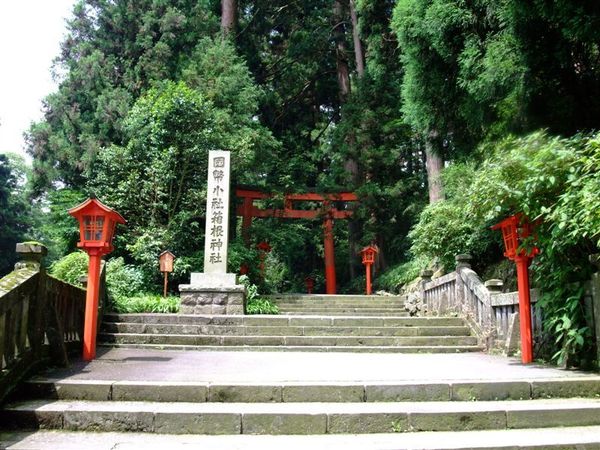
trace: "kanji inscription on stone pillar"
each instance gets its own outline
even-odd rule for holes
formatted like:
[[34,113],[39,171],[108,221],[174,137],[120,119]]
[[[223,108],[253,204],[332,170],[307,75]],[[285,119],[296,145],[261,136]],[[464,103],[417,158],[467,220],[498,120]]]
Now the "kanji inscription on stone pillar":
[[230,153],[226,151],[210,151],[208,161],[208,175],[207,194],[205,240],[204,273],[209,274],[225,274],[227,269],[228,229],[230,187]]
[[227,273],[228,234],[230,185],[230,153],[226,151],[210,151],[208,161],[207,201],[206,208],[205,243],[204,272],[191,272],[190,285],[179,285],[181,300],[180,314],[186,314],[218,315],[223,314],[244,314],[245,286],[236,284],[236,273]]

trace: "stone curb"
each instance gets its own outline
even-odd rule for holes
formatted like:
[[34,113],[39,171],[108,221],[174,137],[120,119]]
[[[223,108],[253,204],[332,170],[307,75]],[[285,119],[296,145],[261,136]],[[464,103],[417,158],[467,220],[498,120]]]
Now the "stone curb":
[[136,431],[178,434],[305,434],[374,433],[420,431],[453,431],[536,428],[563,426],[583,426],[600,425],[600,400],[579,400],[572,401],[533,400],[529,402],[440,402],[373,404],[340,403],[252,404],[234,403],[228,404],[124,402],[89,402],[81,401],[31,402],[9,407],[1,413],[2,422],[7,426],[61,429],[76,431]]
[[463,381],[420,383],[416,382],[396,383],[272,383],[260,384],[185,382],[159,382],[88,380],[37,378],[27,381],[25,390],[29,397],[64,400],[186,402],[217,402],[221,403],[240,402],[256,403],[275,402],[351,402],[386,402],[477,401],[519,400],[586,397],[597,398],[600,391],[600,377],[535,380],[493,381]]

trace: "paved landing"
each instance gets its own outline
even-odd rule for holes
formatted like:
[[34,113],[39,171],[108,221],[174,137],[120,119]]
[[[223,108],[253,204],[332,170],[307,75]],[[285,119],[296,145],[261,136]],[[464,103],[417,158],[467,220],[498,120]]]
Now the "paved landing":
[[40,376],[86,380],[116,380],[170,382],[231,382],[254,383],[288,382],[378,382],[480,380],[532,380],[588,377],[593,379],[599,375],[578,371],[564,370],[539,364],[523,365],[519,360],[480,353],[434,354],[385,354],[250,352],[196,352],[116,348],[99,350],[97,359],[89,363],[77,361],[68,369],[52,370]]
[[[590,449],[598,449],[597,437],[600,433],[600,427],[573,427],[499,431],[471,431],[455,433],[443,432],[409,433],[363,435],[311,436],[195,436],[151,435],[144,433],[75,433],[52,431],[28,433],[0,433],[0,449],[23,450],[154,450],[173,449],[190,450],[194,449],[211,450],[303,450],[307,449],[322,450],[363,450],[368,449],[387,450],[446,449],[463,450],[479,448],[489,450],[544,449]],[[497,443],[490,447],[490,442]]]

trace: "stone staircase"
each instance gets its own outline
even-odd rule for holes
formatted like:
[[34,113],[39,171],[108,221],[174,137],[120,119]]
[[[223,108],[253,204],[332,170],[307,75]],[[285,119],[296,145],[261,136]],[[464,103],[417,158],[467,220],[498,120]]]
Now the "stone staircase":
[[[70,432],[123,433],[145,433],[146,439],[152,434],[196,435],[224,435],[229,438],[241,435],[290,436],[289,444],[295,442],[291,435],[332,437],[350,434],[362,435],[362,448],[588,448],[600,448],[600,377],[585,377],[570,379],[522,379],[510,381],[478,380],[379,382],[268,382],[261,383],[141,381],[115,378],[120,374],[114,373],[115,379],[34,378],[27,382],[23,392],[28,399],[10,404],[0,413],[0,423],[7,428],[58,430],[68,437]],[[320,449],[335,443],[327,440],[314,441]],[[246,448],[266,448],[250,446],[250,441],[237,441]],[[229,446],[205,446],[201,448],[235,448],[228,440]],[[377,447],[371,444],[379,441],[395,446]],[[490,432],[495,433],[496,441],[487,437]],[[179,441],[173,436],[169,448]],[[178,438],[189,443],[190,436]],[[563,427],[576,427],[577,432]],[[571,436],[566,445],[564,436]],[[373,434],[370,442],[365,436]],[[133,438],[122,436],[126,442]],[[528,447],[527,442],[537,443]]]
[[462,319],[454,317],[409,317],[404,309],[403,297],[296,295],[271,297],[280,309],[281,315],[236,316],[232,315],[131,314],[109,314],[105,316],[99,337],[101,345],[110,346],[183,350],[243,351],[287,351],[433,353],[475,351],[482,350]]
[[29,449],[73,448],[106,449],[160,448],[247,449],[315,448],[340,449],[494,449],[521,448],[600,449],[600,376],[518,364],[505,359],[473,352],[481,349],[463,320],[455,317],[407,317],[400,297],[281,296],[274,299],[283,314],[274,316],[212,316],[165,314],[106,314],[99,338],[102,344],[97,361],[75,363],[72,368],[52,371],[28,380],[15,398],[0,411],[0,448]]
[[404,306],[405,296],[347,295],[311,295],[285,294],[283,295],[274,295],[267,297],[278,306],[281,314],[308,315],[317,315],[322,314],[331,315],[390,316],[407,316]]

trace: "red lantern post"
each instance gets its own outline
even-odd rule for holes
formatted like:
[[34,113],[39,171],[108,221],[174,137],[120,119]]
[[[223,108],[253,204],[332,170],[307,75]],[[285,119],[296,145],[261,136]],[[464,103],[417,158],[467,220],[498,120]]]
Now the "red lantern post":
[[166,299],[167,295],[168,281],[168,274],[173,272],[174,263],[175,255],[168,250],[163,252],[159,256],[159,264],[160,270],[164,276],[164,284],[163,295]]
[[102,256],[109,253],[113,250],[112,241],[117,223],[126,223],[125,219],[118,213],[92,197],[67,212],[79,221],[80,231],[80,241],[77,245],[89,254],[88,278],[86,299],[83,352],[83,359],[88,362],[96,357],[96,343],[98,312],[99,280]]
[[378,252],[377,246],[371,245],[364,248],[360,252],[362,256],[362,262],[365,266],[366,270],[366,295],[372,295],[371,272],[371,267],[375,260],[375,257]]
[[259,269],[261,277],[264,279],[265,273],[265,264],[266,254],[271,252],[272,248],[267,242],[263,241],[257,245],[257,249],[259,250],[259,258],[260,260],[259,265]]
[[305,281],[306,289],[308,294],[312,294],[313,293],[314,285],[315,281],[313,277],[307,276],[304,281]]
[[491,227],[494,231],[499,229],[502,231],[505,248],[504,256],[515,262],[517,267],[517,278],[519,297],[519,307],[522,363],[531,363],[533,360],[533,346],[531,313],[530,290],[528,268],[533,258],[539,253],[539,249],[535,247],[529,252],[523,249],[519,250],[519,245],[532,234],[532,226],[520,213],[509,217],[501,222]]

